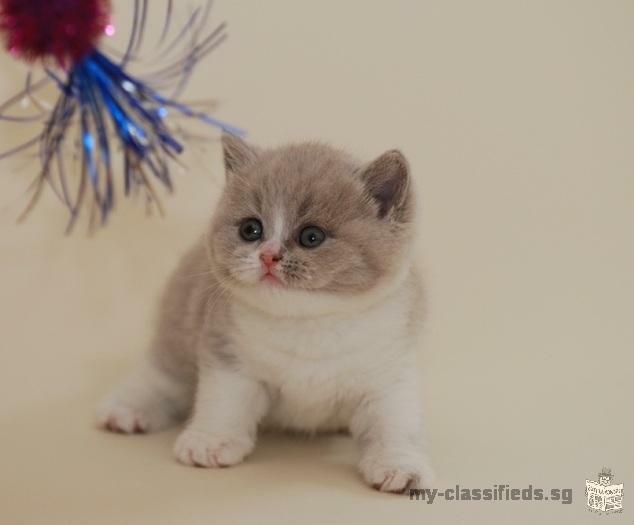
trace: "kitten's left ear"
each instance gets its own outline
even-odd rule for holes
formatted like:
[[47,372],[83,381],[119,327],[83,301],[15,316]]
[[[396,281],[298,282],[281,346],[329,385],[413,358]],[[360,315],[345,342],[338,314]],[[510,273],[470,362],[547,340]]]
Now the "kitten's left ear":
[[403,154],[397,150],[389,150],[373,161],[361,170],[361,177],[368,192],[378,205],[379,209],[379,218],[388,218],[398,220],[406,220],[406,211],[409,199],[409,165]]
[[258,154],[258,149],[236,136],[224,132],[221,139],[223,150],[225,167],[227,174],[238,172],[256,161]]

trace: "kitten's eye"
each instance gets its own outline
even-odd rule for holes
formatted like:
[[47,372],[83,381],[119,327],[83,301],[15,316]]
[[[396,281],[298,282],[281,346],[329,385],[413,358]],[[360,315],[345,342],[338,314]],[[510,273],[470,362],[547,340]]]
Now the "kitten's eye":
[[326,237],[326,233],[318,227],[314,226],[308,226],[301,231],[299,235],[299,242],[303,247],[308,248],[314,248],[322,244]]
[[239,227],[239,232],[242,239],[248,242],[253,242],[258,240],[262,237],[263,233],[263,229],[262,224],[258,219],[253,218],[249,218],[242,221]]

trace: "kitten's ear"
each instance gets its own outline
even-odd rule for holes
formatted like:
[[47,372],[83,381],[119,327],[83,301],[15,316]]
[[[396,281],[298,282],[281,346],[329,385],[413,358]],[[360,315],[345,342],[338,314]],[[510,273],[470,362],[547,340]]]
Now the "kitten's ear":
[[408,207],[409,195],[409,166],[407,160],[399,150],[390,150],[380,156],[361,170],[361,178],[368,192],[378,205],[380,218],[389,218],[397,220],[406,220],[406,211]]
[[223,149],[224,163],[227,174],[237,172],[256,161],[258,154],[257,148],[248,144],[237,136],[226,133],[223,133],[221,140]]

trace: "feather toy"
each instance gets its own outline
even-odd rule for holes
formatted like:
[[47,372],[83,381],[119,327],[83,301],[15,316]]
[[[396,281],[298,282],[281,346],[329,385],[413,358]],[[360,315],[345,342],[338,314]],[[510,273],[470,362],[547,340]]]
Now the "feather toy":
[[[177,100],[195,67],[226,38],[225,23],[209,29],[210,2],[196,9],[171,41],[174,1],[168,0],[158,48],[161,64],[143,78],[130,74],[128,66],[138,60],[148,12],[148,0],[134,0],[131,29],[125,51],[118,54],[102,44],[102,37],[114,35],[115,27],[111,20],[111,3],[107,0],[0,0],[0,26],[8,51],[15,57],[42,68],[41,79],[29,72],[24,90],[0,105],[0,120],[16,124],[42,126],[36,134],[22,143],[0,153],[0,160],[32,149],[38,154],[41,166],[31,187],[32,195],[22,217],[33,208],[45,186],[50,186],[69,210],[70,216],[67,231],[71,230],[87,201],[92,201],[91,215],[104,224],[115,203],[116,172],[122,172],[124,195],[141,188],[149,202],[158,202],[152,181],[157,181],[171,191],[170,163],[183,151],[184,145],[171,121],[174,116],[200,121],[236,135],[242,135],[243,131]],[[47,107],[39,96],[49,85],[55,86],[58,94],[54,103]],[[16,114],[15,109],[26,100],[37,112],[26,116]],[[75,171],[67,167],[69,147],[77,159]]]

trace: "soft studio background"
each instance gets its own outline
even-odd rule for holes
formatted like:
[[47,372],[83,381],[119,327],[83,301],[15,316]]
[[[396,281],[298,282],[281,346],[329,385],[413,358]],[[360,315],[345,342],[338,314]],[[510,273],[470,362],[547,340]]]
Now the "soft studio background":
[[[94,403],[143,352],[149,337],[156,297],[180,254],[203,229],[223,180],[218,144],[197,145],[187,159],[191,172],[176,177],[177,194],[165,200],[167,216],[145,219],[141,202],[120,202],[110,226],[89,240],[81,228],[71,237],[63,237],[64,211],[51,197],[44,200],[25,225],[14,225],[32,171],[14,172],[2,164],[0,186],[0,523],[48,524],[367,523],[491,523],[592,523],[606,519],[585,511],[584,483],[606,465],[625,486],[624,513],[611,519],[629,521],[633,512],[632,352],[634,345],[634,3],[630,0],[583,1],[307,1],[237,2],[218,0],[213,15],[230,23],[230,38],[195,74],[187,98],[215,97],[220,103],[217,114],[248,129],[251,140],[264,145],[309,138],[325,139],[368,159],[391,147],[400,147],[410,159],[421,195],[420,257],[426,274],[428,311],[422,357],[431,452],[441,488],[455,485],[486,488],[498,483],[574,489],[574,503],[417,502],[368,490],[355,473],[355,449],[345,436],[308,441],[267,435],[244,466],[216,471],[186,468],[173,461],[171,447],[177,431],[130,437],[100,433],[92,427]],[[0,99],[5,99],[22,86],[24,67],[1,54]],[[129,1],[115,4],[122,31],[131,8]],[[0,145],[10,144],[16,129],[3,126]]]

